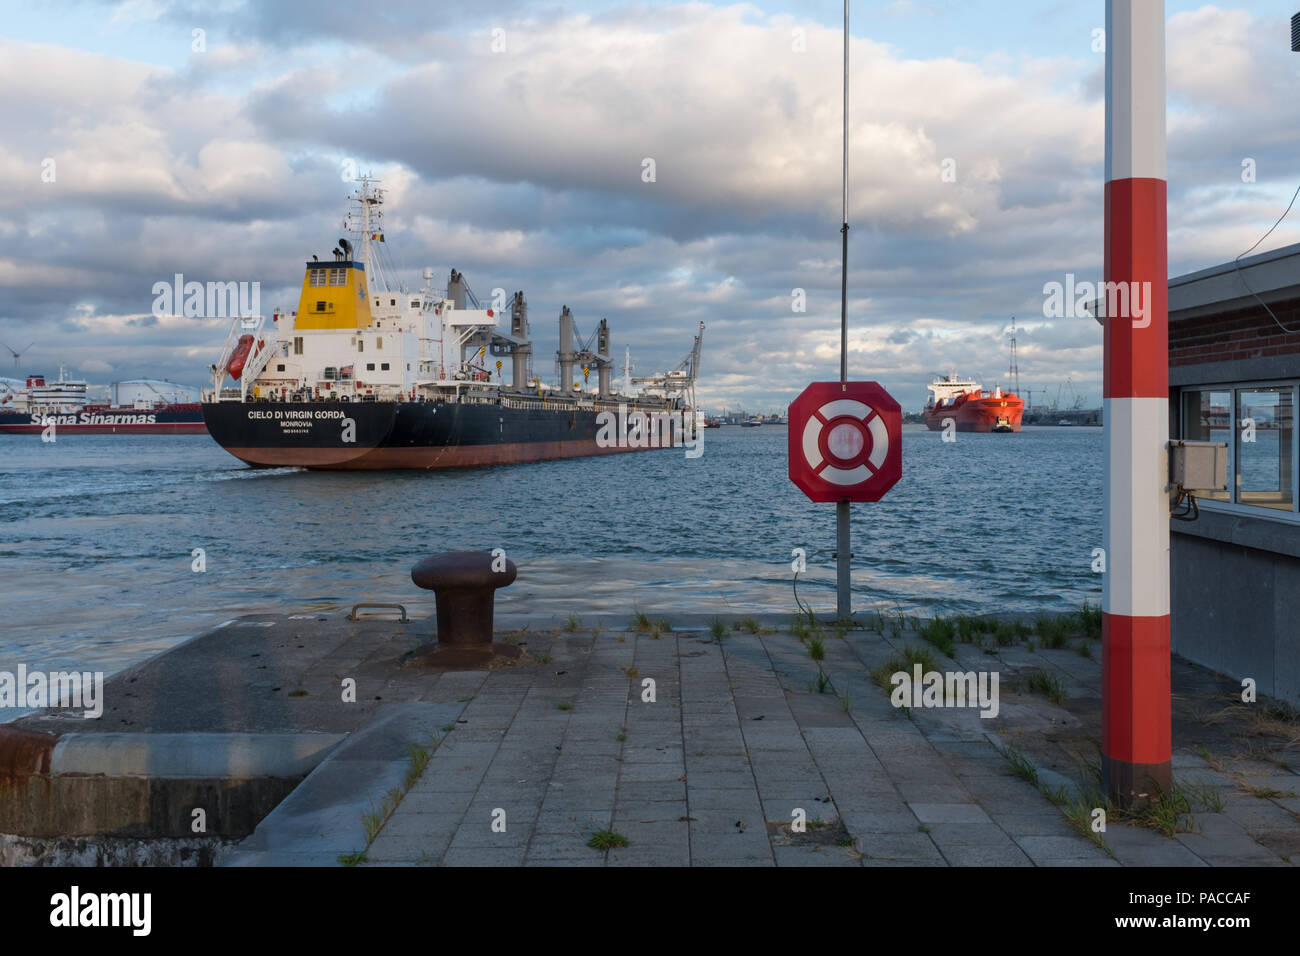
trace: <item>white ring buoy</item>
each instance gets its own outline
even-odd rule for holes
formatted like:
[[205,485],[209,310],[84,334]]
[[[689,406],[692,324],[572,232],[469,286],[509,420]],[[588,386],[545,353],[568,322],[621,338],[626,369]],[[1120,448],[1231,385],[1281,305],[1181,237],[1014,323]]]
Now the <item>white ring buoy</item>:
[[[810,468],[823,479],[835,485],[850,486],[861,484],[877,473],[889,453],[889,436],[883,419],[874,409],[862,402],[850,399],[838,399],[822,404],[806,422],[802,436],[802,453]],[[830,447],[833,440],[837,447]]]

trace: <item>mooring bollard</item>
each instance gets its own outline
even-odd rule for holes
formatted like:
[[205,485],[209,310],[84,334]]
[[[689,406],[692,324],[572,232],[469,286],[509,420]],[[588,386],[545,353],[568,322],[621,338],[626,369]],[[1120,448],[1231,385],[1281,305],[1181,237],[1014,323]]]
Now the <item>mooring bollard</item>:
[[422,559],[412,568],[411,577],[416,586],[436,593],[437,643],[420,649],[412,655],[411,663],[442,667],[473,667],[487,665],[495,658],[515,659],[521,656],[522,650],[516,646],[493,642],[494,590],[510,585],[517,577],[517,565],[503,557],[480,551],[462,551],[439,554]]

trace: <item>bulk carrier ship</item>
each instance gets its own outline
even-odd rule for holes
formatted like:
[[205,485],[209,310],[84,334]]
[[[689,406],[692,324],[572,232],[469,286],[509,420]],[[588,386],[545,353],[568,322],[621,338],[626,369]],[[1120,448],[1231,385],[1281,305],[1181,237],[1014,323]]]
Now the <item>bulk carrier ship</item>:
[[[624,367],[623,394],[613,391],[609,326],[604,318],[586,343],[578,336],[573,315],[566,305],[559,314],[558,388],[545,386],[534,376],[527,305],[522,291],[483,309],[461,274],[452,269],[445,292],[431,290],[432,270],[424,270],[425,287],[415,294],[387,280],[393,270],[383,257],[382,194],[375,180],[362,177],[345,224],[355,241],[340,239],[331,260],[306,262],[297,312],[237,319],[232,325],[201,407],[209,432],[229,453],[254,467],[296,466],[319,469],[427,469],[512,464],[670,446],[689,441],[696,427],[694,392],[704,327],[702,322],[689,355],[671,372],[632,380],[630,362]],[[594,391],[584,384],[594,370],[598,384]],[[509,383],[501,383],[504,360],[509,363]],[[495,356],[495,378],[485,360]],[[629,395],[632,383],[643,387],[635,397]]]

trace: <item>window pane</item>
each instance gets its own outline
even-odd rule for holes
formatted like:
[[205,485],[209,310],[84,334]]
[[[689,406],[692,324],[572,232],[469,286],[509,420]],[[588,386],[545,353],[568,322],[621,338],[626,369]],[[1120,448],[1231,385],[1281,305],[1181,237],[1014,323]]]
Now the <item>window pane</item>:
[[1292,391],[1289,387],[1242,389],[1238,391],[1237,470],[1238,503],[1286,511],[1293,510],[1294,492],[1294,477],[1292,467],[1294,434]]
[[[1231,419],[1232,393],[1227,389],[1221,390],[1183,391],[1183,436],[1185,440],[1223,442],[1232,450],[1233,439]],[[1198,499],[1229,501],[1230,491],[1207,491],[1197,492]],[[1231,474],[1231,462],[1229,462],[1229,474]]]

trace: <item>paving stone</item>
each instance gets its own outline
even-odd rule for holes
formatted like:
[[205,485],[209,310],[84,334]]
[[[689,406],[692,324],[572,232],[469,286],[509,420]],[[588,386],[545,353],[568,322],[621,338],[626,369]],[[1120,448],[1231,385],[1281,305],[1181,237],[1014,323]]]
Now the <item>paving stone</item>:
[[998,826],[990,820],[984,823],[948,822],[922,825],[928,827],[928,836],[946,853],[949,847],[980,845],[1013,845],[1010,837]]
[[441,866],[462,867],[512,867],[522,865],[524,858],[524,847],[502,848],[473,847],[475,848],[449,849],[440,862]]
[[1086,860],[1101,858],[1107,858],[1105,852],[1083,837],[1077,836],[1016,836],[1015,841],[1026,854],[1038,865],[1051,865],[1065,861]]
[[1132,866],[1170,866],[1187,867],[1208,865],[1184,843],[1155,831],[1136,827],[1111,824],[1102,836],[1109,850],[1121,864]]
[[967,802],[945,803],[918,803],[909,801],[909,807],[921,822],[927,824],[952,823],[979,823],[995,826],[984,809],[977,804]]
[[987,844],[957,844],[941,845],[941,851],[948,864],[954,866],[990,867],[1015,866],[1034,866],[1033,861],[1009,839],[1004,838],[1004,842]]
[[894,833],[869,832],[861,834],[852,834],[858,838],[857,848],[868,858],[918,859],[937,859],[941,857],[939,850],[927,834],[919,832],[913,828],[912,832]]
[[861,856],[850,853],[847,848],[834,846],[774,846],[773,851],[776,866],[815,866],[856,867],[861,866]]

